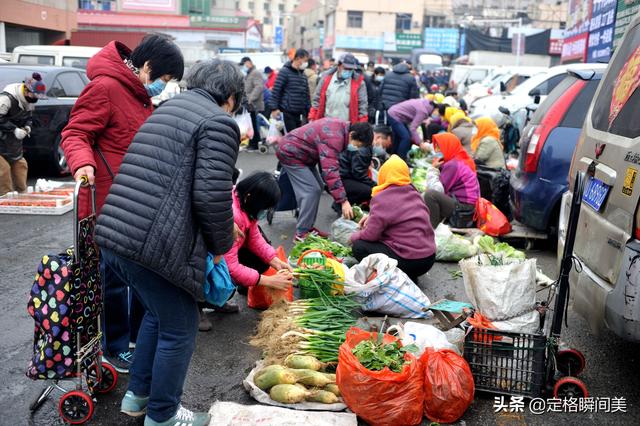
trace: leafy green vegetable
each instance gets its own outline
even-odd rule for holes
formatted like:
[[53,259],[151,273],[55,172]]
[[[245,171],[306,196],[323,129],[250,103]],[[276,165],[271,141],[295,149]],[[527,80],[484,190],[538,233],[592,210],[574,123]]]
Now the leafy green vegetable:
[[358,224],[364,215],[364,213],[361,207],[356,205],[352,208],[353,211],[354,217],[352,220]]
[[474,242],[479,248],[481,252],[495,257],[508,258],[520,260],[525,260],[525,253],[517,250],[508,244],[503,242],[497,242],[490,236],[486,236],[477,237]]
[[315,249],[330,252],[335,256],[341,258],[351,256],[351,249],[340,244],[312,234],[308,234],[306,238],[303,241],[296,243],[290,253],[290,257],[297,260],[304,251]]
[[411,179],[414,186],[419,192],[424,192],[427,188],[427,169],[421,168],[414,168],[411,173]]
[[378,340],[363,340],[351,351],[364,367],[372,371],[379,371],[387,367],[392,371],[397,373],[401,372],[404,366],[407,362],[404,357],[406,353],[417,353],[420,349],[415,345],[401,346],[400,342],[396,341],[392,343],[384,344]]

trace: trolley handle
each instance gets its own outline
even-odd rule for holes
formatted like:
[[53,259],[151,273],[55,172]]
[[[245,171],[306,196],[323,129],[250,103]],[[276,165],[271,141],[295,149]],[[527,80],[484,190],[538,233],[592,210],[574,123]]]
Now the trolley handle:
[[79,245],[79,222],[80,220],[78,216],[79,212],[78,205],[80,190],[83,187],[89,187],[91,199],[92,209],[92,215],[95,216],[97,209],[96,204],[95,185],[89,184],[88,178],[86,175],[82,175],[75,185],[73,199],[73,209],[74,231],[74,253],[78,253],[77,252]]

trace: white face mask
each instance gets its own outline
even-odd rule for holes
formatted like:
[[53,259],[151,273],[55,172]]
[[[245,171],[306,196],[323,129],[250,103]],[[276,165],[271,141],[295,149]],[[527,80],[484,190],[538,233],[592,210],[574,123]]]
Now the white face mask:
[[308,66],[308,62],[305,62],[301,64],[299,68],[301,70],[305,70]]

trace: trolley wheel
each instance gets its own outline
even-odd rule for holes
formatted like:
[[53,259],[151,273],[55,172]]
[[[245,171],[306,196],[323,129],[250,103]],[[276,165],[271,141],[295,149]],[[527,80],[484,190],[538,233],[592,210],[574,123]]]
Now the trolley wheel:
[[267,145],[261,144],[258,149],[260,154],[267,154],[269,151],[269,147]]
[[586,365],[586,360],[583,354],[579,350],[573,349],[568,349],[564,350],[560,350],[556,355],[556,360],[557,370],[561,372],[565,376],[578,376],[584,369]]
[[555,398],[563,399],[574,398],[587,398],[589,394],[585,384],[579,379],[571,376],[567,376],[562,378],[556,382],[553,392]]
[[101,377],[99,381],[96,372],[96,364],[94,363],[87,371],[87,382],[91,383],[93,391],[99,394],[105,394],[111,392],[117,385],[118,374],[113,366],[105,362],[101,362]]
[[91,419],[94,409],[94,405],[93,401],[89,395],[82,391],[75,390],[66,393],[60,398],[58,409],[63,420],[70,424],[82,424]]
[[272,225],[273,220],[275,212],[275,209],[269,209],[267,212],[267,223],[270,225]]
[[29,409],[31,412],[35,412],[37,409],[41,407],[53,390],[54,388],[53,386],[49,386],[45,388],[39,393],[37,398],[33,400],[34,401],[30,404]]

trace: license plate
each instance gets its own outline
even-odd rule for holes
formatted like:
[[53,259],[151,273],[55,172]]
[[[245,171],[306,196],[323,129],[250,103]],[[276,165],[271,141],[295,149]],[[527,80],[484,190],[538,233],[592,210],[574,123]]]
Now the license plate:
[[583,199],[584,203],[599,212],[606,199],[610,189],[610,187],[603,182],[596,178],[590,177],[583,195]]

